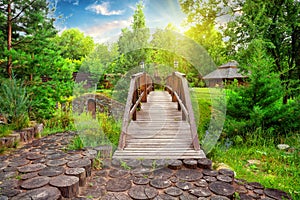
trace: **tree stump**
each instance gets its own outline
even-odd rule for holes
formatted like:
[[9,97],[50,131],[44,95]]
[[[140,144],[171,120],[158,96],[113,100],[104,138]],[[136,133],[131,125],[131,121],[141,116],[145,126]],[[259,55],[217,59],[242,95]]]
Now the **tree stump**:
[[51,185],[58,188],[60,191],[62,196],[66,198],[70,198],[75,197],[79,194],[79,179],[78,177],[72,176],[61,175],[61,176],[54,177],[50,182],[50,186]]
[[196,170],[190,169],[186,170],[181,170],[177,171],[176,176],[178,179],[186,181],[195,181],[200,180],[203,176],[204,175],[200,172]]
[[181,169],[183,164],[182,165],[182,161],[178,160],[171,160],[168,165],[168,168],[175,170],[177,170]]
[[28,173],[21,175],[21,179],[24,180],[25,180],[36,177],[38,176],[38,172],[30,172],[32,173]]
[[155,189],[151,187],[147,186],[136,186],[134,187],[133,187],[128,191],[128,195],[133,199],[145,200],[152,199],[158,195],[158,191]]
[[201,172],[205,175],[210,176],[217,176],[218,175],[218,171],[207,169],[205,169]]
[[109,180],[106,185],[106,190],[112,192],[122,192],[127,190],[131,188],[131,181],[129,179],[125,178],[115,178],[110,180]]
[[21,185],[22,188],[25,189],[33,189],[42,187],[48,184],[50,180],[50,178],[45,176],[39,176],[32,178],[24,181]]
[[147,178],[134,178],[133,181],[134,184],[139,185],[146,185],[151,181]]
[[46,186],[41,188],[30,190],[29,190],[26,192],[24,192],[12,198],[11,200],[21,200],[19,199],[26,200],[33,200],[31,199],[38,200],[57,200],[61,199],[61,193],[57,188],[48,186]]
[[223,175],[222,174],[217,176],[217,180],[228,183],[233,183],[233,178],[229,176]]
[[63,159],[58,159],[56,160],[48,160],[46,163],[47,166],[51,166],[52,167],[65,165],[68,161]]
[[277,200],[280,200],[284,198],[285,199],[289,199],[289,200],[292,198],[285,192],[281,191],[277,189],[272,189],[268,188],[264,190],[264,193],[269,197],[273,198]]
[[206,188],[201,188],[201,187],[199,188],[191,189],[189,192],[194,195],[198,197],[208,197],[212,195],[211,191],[210,190]]
[[79,178],[79,186],[81,186],[81,187],[85,185],[86,183],[86,173],[84,168],[68,168],[65,173],[67,175],[71,175],[75,176]]
[[187,160],[183,160],[183,163],[186,168],[192,169],[196,169],[197,167],[197,161],[193,159],[185,159]]
[[219,173],[224,175],[227,176],[234,178],[234,171],[233,171],[229,169],[221,169],[220,168]]
[[182,193],[183,195],[183,191],[180,189],[176,187],[170,187],[166,189],[165,192],[167,194],[171,196],[172,196],[176,197],[181,195]]
[[8,166],[13,167],[18,167],[26,165],[30,163],[30,161],[24,158],[14,161],[10,162]]
[[103,145],[96,147],[93,149],[97,151],[97,155],[101,154],[100,155],[100,158],[111,158],[112,152],[112,146],[108,145]]
[[46,176],[50,177],[57,176],[63,174],[65,170],[64,167],[58,166],[56,167],[47,167],[41,170],[39,173],[40,176]]
[[84,158],[82,159],[75,160],[73,161],[69,161],[67,164],[68,167],[73,168],[84,168],[86,172],[86,177],[92,176],[91,175],[91,160]]
[[188,182],[178,182],[174,185],[177,185],[175,186],[185,191],[189,190],[193,188],[194,188],[193,184]]
[[46,167],[46,165],[39,163],[35,164],[29,164],[22,167],[18,167],[18,171],[22,173],[25,173],[38,171]]
[[209,184],[209,189],[216,194],[224,196],[231,198],[232,198],[233,194],[234,194],[235,190],[233,186],[227,183],[223,182],[215,181],[217,182],[213,182]]
[[88,99],[87,106],[87,110],[90,114],[91,113],[92,116],[95,120],[96,116],[96,101],[93,99]]
[[209,159],[205,158],[202,158],[198,159],[198,167],[204,169],[212,169],[212,161]]
[[155,188],[159,189],[163,189],[168,187],[171,186],[171,182],[169,180],[158,178],[159,179],[154,179],[150,181],[150,185]]

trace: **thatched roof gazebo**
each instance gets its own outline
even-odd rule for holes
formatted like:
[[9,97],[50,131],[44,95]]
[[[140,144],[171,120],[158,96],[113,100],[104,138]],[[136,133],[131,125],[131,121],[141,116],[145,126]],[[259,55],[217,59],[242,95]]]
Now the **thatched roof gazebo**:
[[235,61],[231,61],[227,63],[220,66],[214,71],[204,76],[203,79],[209,87],[214,87],[222,85],[225,81],[228,82],[230,82],[234,80],[235,79],[237,80],[239,84],[243,84],[246,78],[248,78],[248,76],[246,75],[244,75],[239,72],[238,63]]

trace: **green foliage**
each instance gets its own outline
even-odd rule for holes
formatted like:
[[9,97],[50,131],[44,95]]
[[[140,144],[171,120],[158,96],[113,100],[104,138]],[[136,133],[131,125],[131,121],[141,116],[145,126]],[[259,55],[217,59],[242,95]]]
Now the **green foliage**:
[[13,131],[11,126],[7,125],[2,125],[1,123],[0,128],[0,138],[3,137],[5,137],[11,134],[12,132]]
[[[220,141],[217,146],[208,156],[211,159],[218,165],[220,163],[224,163],[230,166],[236,173],[236,177],[247,180],[249,182],[259,182],[267,188],[276,188],[288,192],[292,197],[292,199],[299,199],[300,192],[300,188],[297,181],[300,177],[299,167],[300,159],[299,155],[300,149],[300,135],[296,132],[291,132],[285,136],[279,136],[275,141],[274,138],[275,137],[261,131],[251,132],[247,133],[247,140],[237,145],[232,145],[226,149],[225,140]],[[291,147],[288,151],[280,150],[275,146],[280,143],[289,144]],[[249,164],[248,160],[255,160],[257,164]]]
[[28,123],[29,123],[28,112],[30,105],[30,101],[27,94],[25,87],[24,88],[22,83],[18,83],[16,79],[8,79],[10,80],[6,80],[1,83],[0,94],[0,113],[5,116],[12,125],[15,128],[19,130],[25,127],[27,127]]
[[72,142],[68,145],[67,149],[70,150],[80,150],[84,148],[84,144],[81,138],[79,138],[81,137],[77,135],[70,141]]
[[[291,119],[299,119],[299,113],[293,112],[294,108],[290,107],[291,104],[284,105],[282,102],[284,95],[279,75],[273,72],[272,69],[274,65],[274,61],[266,54],[264,47],[264,42],[260,40],[254,40],[249,46],[246,51],[240,53],[242,57],[248,56],[244,63],[241,63],[245,68],[251,71],[249,78],[249,85],[245,86],[231,86],[227,91],[228,100],[227,109],[227,116],[225,126],[225,133],[229,136],[233,136],[237,134],[245,136],[244,134],[250,131],[254,131],[257,129],[269,130],[270,134],[278,133],[283,134],[290,131],[299,129],[299,123]],[[292,118],[288,118],[291,112],[295,114]],[[289,120],[297,124],[292,125]]]

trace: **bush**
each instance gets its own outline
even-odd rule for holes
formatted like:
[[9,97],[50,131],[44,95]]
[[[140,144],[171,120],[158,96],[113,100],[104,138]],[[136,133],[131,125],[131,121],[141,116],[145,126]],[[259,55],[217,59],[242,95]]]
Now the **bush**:
[[0,113],[6,117],[9,123],[16,129],[21,129],[28,126],[29,122],[28,112],[30,105],[30,101],[27,95],[25,87],[15,79],[6,79],[8,80],[4,80],[1,84],[0,93]]

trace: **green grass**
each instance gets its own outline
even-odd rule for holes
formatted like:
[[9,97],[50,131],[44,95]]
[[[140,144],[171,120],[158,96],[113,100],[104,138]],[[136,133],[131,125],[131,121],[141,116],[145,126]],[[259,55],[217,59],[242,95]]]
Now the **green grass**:
[[0,123],[0,138],[3,137],[5,137],[11,134],[13,130],[12,130],[11,126],[7,125],[1,125]]
[[[295,199],[300,199],[300,186],[299,182],[300,178],[300,163],[299,140],[300,136],[298,134],[298,146],[295,150],[291,152],[279,150],[274,143],[270,142],[273,140],[266,141],[264,145],[246,144],[232,146],[227,149],[225,146],[220,143],[218,145],[208,156],[216,163],[216,167],[220,163],[224,163],[230,166],[236,173],[238,178],[244,179],[250,182],[259,182],[268,188],[276,188],[288,192]],[[247,160],[256,160],[260,162],[260,164],[249,164]],[[292,137],[287,139],[294,138]]]

